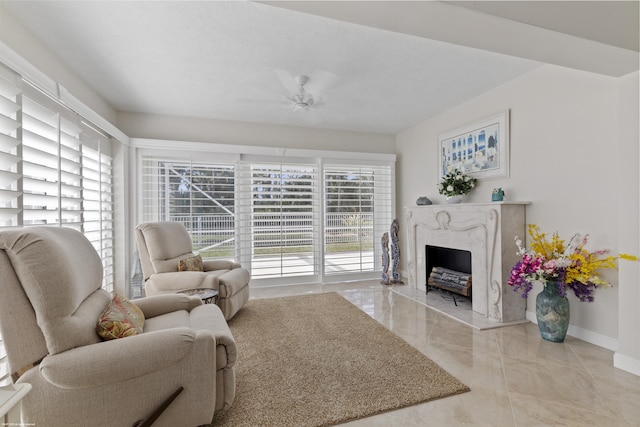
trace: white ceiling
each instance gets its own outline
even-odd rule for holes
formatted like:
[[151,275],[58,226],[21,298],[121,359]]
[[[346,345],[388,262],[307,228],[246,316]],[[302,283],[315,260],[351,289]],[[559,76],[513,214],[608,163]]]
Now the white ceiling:
[[[3,7],[118,111],[222,119],[393,134],[473,98],[531,70],[545,62],[558,63],[553,57],[573,56],[554,52],[554,47],[578,46],[579,57],[589,57],[588,63],[580,59],[577,68],[613,75],[627,72],[629,57],[637,70],[637,47],[629,51],[628,36],[605,39],[596,35],[611,33],[589,21],[594,13],[602,15],[602,9],[585,8],[584,26],[579,25],[580,13],[567,29],[580,37],[558,33],[558,16],[542,29],[496,16],[501,9],[508,18],[524,21],[514,3],[521,3],[530,10],[550,2],[508,2],[509,8],[475,2],[446,3],[436,2],[283,2],[270,3],[210,1],[3,1]],[[300,73],[311,76],[306,90],[322,98],[324,106],[310,111],[294,111],[283,106],[282,100],[296,88],[292,78]],[[589,69],[592,62],[601,63],[602,51],[615,56],[604,62],[623,65],[615,69]],[[609,9],[626,15],[635,2],[611,2]],[[575,28],[594,27],[587,37]],[[490,16],[477,10],[491,7]],[[542,20],[544,14],[524,14]],[[588,49],[594,49],[598,56],[592,59]],[[528,56],[526,46],[537,47]],[[627,25],[632,31],[638,20]],[[504,24],[509,33],[499,33]],[[550,43],[540,50],[539,44]]]

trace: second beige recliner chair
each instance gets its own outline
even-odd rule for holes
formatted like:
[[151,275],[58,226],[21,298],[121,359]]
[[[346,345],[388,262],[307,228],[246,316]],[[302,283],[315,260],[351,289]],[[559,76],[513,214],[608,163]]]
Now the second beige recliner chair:
[[146,292],[146,296],[179,292],[185,290],[199,288],[210,288],[220,292],[216,303],[221,309],[226,320],[232,318],[249,299],[249,289],[250,273],[238,264],[231,261],[221,260],[203,261],[203,271],[178,271],[179,261],[194,257],[191,237],[182,223],[165,221],[139,224],[136,228],[136,235]]

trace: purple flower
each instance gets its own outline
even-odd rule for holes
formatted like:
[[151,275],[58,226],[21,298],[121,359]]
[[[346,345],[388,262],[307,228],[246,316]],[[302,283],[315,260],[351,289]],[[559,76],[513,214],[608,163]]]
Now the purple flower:
[[594,298],[593,294],[596,288],[596,284],[590,283],[585,284],[578,282],[574,282],[567,285],[574,293],[578,297],[580,301],[587,302],[593,302]]

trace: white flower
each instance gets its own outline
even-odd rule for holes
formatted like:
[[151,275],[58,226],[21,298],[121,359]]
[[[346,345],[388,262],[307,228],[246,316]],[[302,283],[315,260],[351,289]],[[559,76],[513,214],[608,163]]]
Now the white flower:
[[457,180],[461,180],[464,178],[460,175],[457,175],[455,179]]
[[453,189],[454,189],[452,185],[448,185],[446,189],[448,190],[446,191],[453,191]]

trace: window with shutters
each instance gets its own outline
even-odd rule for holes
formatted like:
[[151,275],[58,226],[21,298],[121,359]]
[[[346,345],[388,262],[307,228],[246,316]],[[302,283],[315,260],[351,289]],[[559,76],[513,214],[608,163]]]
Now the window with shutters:
[[102,259],[104,270],[103,288],[113,291],[113,200],[111,144],[110,137],[77,114],[24,80],[16,73],[0,64],[0,227],[43,225],[72,227],[82,232],[93,244]]
[[390,168],[377,166],[339,165],[326,165],[324,171],[324,233],[325,261],[324,270],[326,275],[341,274],[347,272],[369,272],[374,271],[381,253],[378,243],[383,233],[388,231],[392,221],[391,214],[392,201]]
[[[195,249],[206,258],[234,259],[252,272],[252,286],[333,281],[376,277],[380,269],[381,259],[380,236],[389,230],[393,217],[393,163],[389,161],[331,161],[318,157],[282,157],[282,161],[274,161],[273,157],[237,152],[232,154],[207,152],[183,153],[144,146],[139,149],[139,222],[167,220],[183,222],[191,234]],[[225,151],[235,147],[224,146]]]
[[242,203],[242,222],[238,234],[242,240],[242,259],[250,262],[252,277],[256,279],[298,276],[313,276],[319,274],[319,250],[317,243],[320,230],[318,217],[319,193],[317,167],[313,165],[272,163],[246,163],[241,170],[241,181],[246,184],[238,186],[238,196]]

